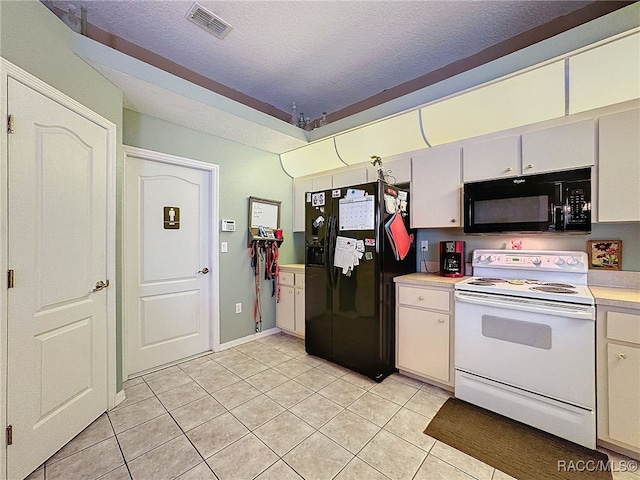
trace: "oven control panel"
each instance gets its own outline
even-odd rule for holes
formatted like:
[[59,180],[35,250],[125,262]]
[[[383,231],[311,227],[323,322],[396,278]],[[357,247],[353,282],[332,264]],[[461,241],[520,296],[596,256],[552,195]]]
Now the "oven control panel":
[[472,266],[477,267],[517,268],[539,270],[562,271],[587,271],[587,255],[585,252],[573,251],[529,251],[519,250],[515,251],[501,250],[475,250],[473,253]]

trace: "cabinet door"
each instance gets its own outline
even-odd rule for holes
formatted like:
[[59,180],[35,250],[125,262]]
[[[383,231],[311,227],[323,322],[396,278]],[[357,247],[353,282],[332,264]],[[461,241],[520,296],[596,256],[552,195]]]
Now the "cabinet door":
[[518,137],[512,136],[463,146],[463,182],[470,182],[516,176],[519,175],[518,142]]
[[295,332],[304,337],[305,331],[305,292],[304,288],[295,287]]
[[295,288],[290,286],[286,286],[280,285],[280,297],[279,301],[276,305],[276,322],[278,327],[285,330],[291,331],[295,331]]
[[332,180],[332,188],[350,187],[349,186],[362,184],[367,182],[367,172],[366,167],[362,167],[362,168],[346,170],[346,171],[334,173]]
[[640,348],[637,348],[609,343],[607,347],[608,367],[608,374],[609,436],[613,439],[640,449]]
[[450,318],[448,314],[399,306],[398,310],[397,367],[402,370],[406,370],[421,375],[439,380],[446,383],[450,382],[449,345],[449,328]]
[[312,177],[312,191],[316,191],[327,190],[332,188],[332,175],[322,175],[324,176]]
[[300,180],[296,179],[294,182],[293,196],[294,194],[293,203],[294,216],[293,223],[293,231],[296,232],[305,230],[305,215],[306,193],[311,191],[313,187],[311,179]]
[[416,228],[449,227],[461,227],[461,171],[460,148],[456,147],[434,147],[423,154],[412,159],[412,170],[413,174],[411,192],[411,227]]
[[593,119],[585,120],[522,134],[522,173],[525,175],[590,166],[594,164],[595,152],[595,132]]
[[599,119],[599,153],[598,176],[598,222],[640,221],[640,196],[638,192],[640,184],[640,109],[636,109],[605,116]]

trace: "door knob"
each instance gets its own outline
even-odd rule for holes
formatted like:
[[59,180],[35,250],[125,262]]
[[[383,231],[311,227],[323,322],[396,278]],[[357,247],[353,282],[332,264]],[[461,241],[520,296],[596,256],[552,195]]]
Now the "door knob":
[[206,274],[210,271],[209,270],[207,267],[204,267],[203,269],[197,272],[197,273],[201,273]]
[[619,353],[618,356],[619,358],[624,360],[625,358],[626,360],[626,354],[622,353]]
[[109,285],[109,281],[107,278],[106,282],[104,282],[100,280],[96,282],[95,287],[95,288],[91,291],[96,292],[108,287]]

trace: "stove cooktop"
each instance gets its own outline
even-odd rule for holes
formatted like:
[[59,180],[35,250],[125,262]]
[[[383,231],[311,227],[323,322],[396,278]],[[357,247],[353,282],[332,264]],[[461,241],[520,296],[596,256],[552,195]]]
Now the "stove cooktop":
[[478,249],[472,253],[472,263],[475,276],[457,283],[455,287],[458,290],[487,293],[545,300],[593,305],[595,303],[592,295],[587,286],[588,259],[586,253],[574,251],[514,250],[492,250]]
[[594,305],[593,296],[586,285],[577,285],[563,282],[545,281],[536,279],[516,278],[509,279],[503,278],[478,276],[464,280],[455,284],[455,289],[464,291],[488,293],[499,295],[506,295],[547,300]]

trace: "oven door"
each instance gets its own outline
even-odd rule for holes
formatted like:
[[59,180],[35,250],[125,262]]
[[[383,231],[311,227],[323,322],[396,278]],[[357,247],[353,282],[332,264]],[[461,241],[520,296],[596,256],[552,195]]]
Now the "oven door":
[[455,291],[455,369],[464,371],[524,390],[590,410],[595,409],[595,310],[593,306],[570,304],[472,292]]

